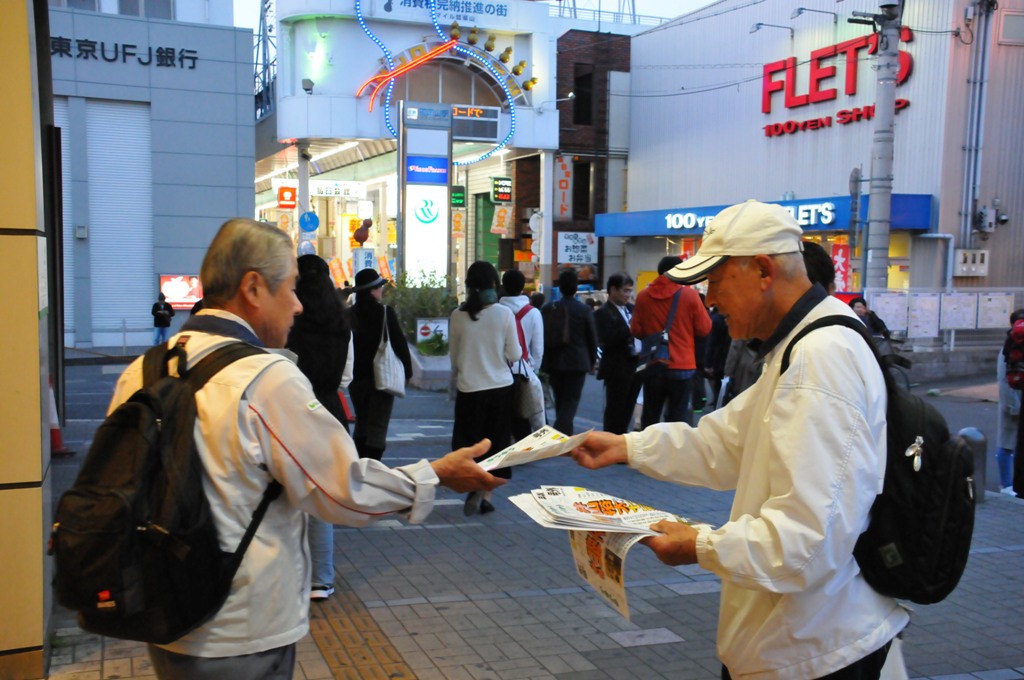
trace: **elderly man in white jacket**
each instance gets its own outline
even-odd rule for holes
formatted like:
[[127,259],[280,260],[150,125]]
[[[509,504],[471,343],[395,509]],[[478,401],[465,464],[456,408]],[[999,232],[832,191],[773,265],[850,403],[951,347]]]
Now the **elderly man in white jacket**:
[[783,207],[750,201],[723,210],[706,229],[698,254],[674,268],[668,275],[685,285],[708,279],[707,301],[726,316],[732,338],[756,340],[765,364],[760,380],[725,407],[703,417],[695,428],[683,423],[662,423],[633,434],[593,433],[573,455],[579,464],[592,469],[622,461],[650,476],[682,484],[736,491],[729,521],[716,529],[663,521],[651,527],[662,534],[644,541],[664,563],[675,565],[696,563],[721,577],[722,585],[717,647],[723,666],[722,677],[743,679],[878,678],[892,640],[908,623],[908,614],[897,602],[874,591],[861,575],[852,551],[859,535],[867,525],[873,501],[882,488],[886,448],[885,389],[881,372],[865,341],[851,329],[833,325],[810,334],[794,347],[788,371],[780,375],[782,352],[798,330],[820,316],[851,313],[848,307],[808,280],[801,255],[801,228]]
[[[237,546],[266,487],[273,478],[283,485],[282,497],[272,502],[235,576],[229,598],[213,618],[171,644],[148,647],[156,674],[161,680],[224,680],[232,678],[292,679],[296,644],[308,631],[311,565],[306,536],[306,512],[330,523],[361,526],[384,517],[403,516],[415,524],[430,514],[438,484],[460,492],[492,489],[505,482],[483,471],[472,459],[490,449],[488,440],[439,458],[392,469],[373,459],[360,459],[346,430],[315,398],[310,383],[294,363],[280,354],[267,353],[240,359],[217,374],[197,393],[196,445],[204,468],[204,487],[223,549]],[[205,309],[189,320],[169,345],[184,345],[190,368],[219,347],[238,341],[269,348],[283,348],[294,319],[303,310],[294,292],[298,266],[288,234],[270,225],[244,219],[226,221],[214,239],[201,267]],[[126,400],[142,385],[141,356],[127,368],[117,384],[110,411]]]

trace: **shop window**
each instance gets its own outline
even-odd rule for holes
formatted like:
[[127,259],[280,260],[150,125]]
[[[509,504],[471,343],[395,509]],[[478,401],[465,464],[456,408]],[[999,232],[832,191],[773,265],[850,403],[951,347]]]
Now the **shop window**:
[[[118,13],[122,15],[137,16],[148,18],[173,20],[173,0],[119,0],[119,6]],[[77,0],[68,0],[69,3]]]
[[573,109],[573,124],[578,125],[593,125],[593,97],[594,81],[593,64],[575,64]]
[[48,0],[48,6],[50,7],[71,9],[93,11],[99,11],[98,0]]
[[590,219],[593,215],[592,163],[588,162],[573,162],[573,188],[572,199],[574,219]]

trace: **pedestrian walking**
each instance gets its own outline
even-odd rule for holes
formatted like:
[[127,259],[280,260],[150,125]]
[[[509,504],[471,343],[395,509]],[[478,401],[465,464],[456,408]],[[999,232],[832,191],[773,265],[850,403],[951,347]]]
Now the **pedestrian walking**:
[[[515,320],[517,334],[523,354],[523,358],[511,365],[512,373],[518,375],[535,376],[542,364],[544,352],[543,331],[543,320],[539,309],[533,306],[523,292],[525,277],[522,272],[513,269],[505,272],[502,277],[502,288],[505,294],[499,300],[499,304],[507,307],[513,314]],[[511,425],[513,441],[518,441],[544,425],[544,409],[542,404],[540,409],[531,420],[513,413]]]
[[413,376],[409,346],[401,330],[395,310],[381,302],[387,281],[375,270],[367,268],[357,272],[353,289],[357,298],[351,309],[354,357],[353,378],[349,388],[356,419],[353,437],[360,457],[381,460],[386,448],[386,439],[395,397],[391,394],[376,388],[374,373],[374,361],[386,333],[391,347],[404,367],[406,382]]
[[[642,427],[662,421],[692,422],[691,390],[692,379],[696,372],[695,338],[707,335],[711,329],[711,320],[697,292],[688,286],[682,286],[666,277],[665,273],[682,260],[677,256],[664,256],[657,267],[659,276],[638,295],[635,312],[631,321],[631,333],[638,339],[661,333],[668,334],[668,358],[651,361],[643,370],[643,394]],[[668,325],[670,315],[673,323]]]
[[630,322],[635,308],[631,300],[634,290],[634,280],[626,273],[621,272],[610,275],[606,284],[607,302],[595,312],[595,323],[601,350],[601,359],[596,377],[604,382],[605,404],[603,419],[603,430],[618,434],[632,431],[633,412],[642,383],[637,373],[637,358],[640,343],[630,333]]
[[[453,377],[456,387],[454,421],[452,437],[453,445],[459,448],[462,442],[488,439],[493,445],[488,454],[497,453],[511,442],[512,402],[512,373],[509,366],[522,357],[514,316],[507,306],[497,304],[498,275],[493,265],[485,261],[476,261],[468,268],[465,279],[466,299],[451,315],[449,323],[449,347]],[[470,492],[464,504],[465,515],[494,511],[490,492]],[[495,471],[495,476],[511,478],[511,467]]]
[[[338,297],[326,262],[317,255],[309,254],[298,257],[298,278],[295,291],[303,310],[296,319],[289,333],[286,348],[296,355],[298,368],[308,380],[318,401],[348,431],[349,424],[339,391],[346,365],[351,357],[350,346],[351,333],[343,305]],[[311,515],[308,519],[308,533],[312,567],[310,598],[315,601],[327,599],[334,593],[333,525]]]
[[559,300],[547,304],[542,310],[545,335],[544,369],[548,376],[553,393],[556,418],[553,426],[563,434],[572,435],[574,431],[573,421],[577,411],[587,373],[595,369],[598,345],[594,317],[589,307],[575,298],[578,286],[578,275],[574,269],[564,269],[558,276],[558,285],[561,296]]

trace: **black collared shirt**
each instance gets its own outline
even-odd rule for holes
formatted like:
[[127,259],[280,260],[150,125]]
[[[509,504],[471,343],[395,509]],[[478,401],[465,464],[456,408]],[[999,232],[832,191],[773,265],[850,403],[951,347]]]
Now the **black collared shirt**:
[[769,338],[763,341],[757,340],[750,342],[748,346],[756,352],[757,359],[762,359],[796,328],[799,323],[821,302],[828,297],[827,291],[819,284],[815,283],[801,296],[780,322]]

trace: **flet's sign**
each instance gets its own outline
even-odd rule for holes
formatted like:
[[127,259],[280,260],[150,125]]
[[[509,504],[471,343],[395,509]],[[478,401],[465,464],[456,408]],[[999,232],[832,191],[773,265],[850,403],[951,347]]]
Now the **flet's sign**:
[[[875,54],[878,48],[878,34],[864,36],[812,51],[808,60],[806,91],[802,91],[798,82],[798,59],[794,56],[764,65],[762,82],[762,112],[770,115],[780,104],[787,110],[795,110],[808,105],[838,100],[840,89],[845,96],[856,95],[860,73],[872,74],[871,69],[866,67],[864,57]],[[763,128],[765,136],[770,138],[823,129],[868,120],[874,117],[875,105],[838,110],[830,115],[765,124]],[[905,83],[913,71],[913,58],[908,52],[900,50],[896,86]],[[902,27],[900,37],[902,44],[914,40],[911,28]],[[897,113],[911,104],[907,99],[897,98],[895,104]],[[841,66],[843,70],[841,81],[839,71]]]

